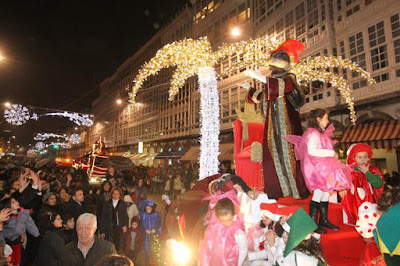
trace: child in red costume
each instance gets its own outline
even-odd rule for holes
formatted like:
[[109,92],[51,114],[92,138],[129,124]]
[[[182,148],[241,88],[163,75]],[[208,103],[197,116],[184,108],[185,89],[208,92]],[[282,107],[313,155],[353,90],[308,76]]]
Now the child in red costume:
[[347,191],[346,195],[343,199],[342,204],[344,211],[344,223],[355,225],[357,220],[358,213],[358,209],[363,202],[367,202],[376,203],[379,196],[383,190],[383,175],[377,167],[369,164],[370,159],[374,156],[371,147],[366,144],[360,143],[351,146],[348,151],[347,163],[352,170],[352,187]]

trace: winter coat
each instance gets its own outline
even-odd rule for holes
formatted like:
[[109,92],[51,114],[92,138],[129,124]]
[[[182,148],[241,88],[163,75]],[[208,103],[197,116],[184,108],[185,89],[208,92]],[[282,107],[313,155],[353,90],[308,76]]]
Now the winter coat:
[[95,235],[94,237],[94,242],[92,247],[88,252],[85,259],[82,253],[78,247],[78,242],[76,241],[70,243],[65,246],[63,250],[64,254],[62,260],[62,266],[92,266],[96,264],[100,260],[104,257],[110,255],[117,254],[114,244],[108,241],[102,239],[98,239]]
[[128,221],[128,217],[126,208],[125,204],[123,200],[119,200],[115,208],[114,208],[112,204],[112,199],[104,204],[102,212],[102,216],[100,220],[100,228],[99,228],[101,232],[106,234],[107,239],[111,239],[109,238],[112,233],[112,226],[118,226],[122,229],[123,226],[129,227]]
[[32,235],[32,236],[37,237],[40,235],[39,231],[34,221],[29,214],[29,211],[22,208],[20,208],[18,215],[11,215],[9,220],[8,221],[4,223],[3,232],[2,231],[4,238],[5,239],[9,241],[14,241],[27,231]]
[[62,265],[62,261],[63,251],[65,243],[65,238],[63,237],[61,229],[54,230],[47,230],[43,238],[40,243],[39,249],[38,250],[37,265],[48,265],[55,266]]
[[130,251],[132,251],[136,252],[142,249],[143,247],[143,236],[141,231],[139,227],[135,228],[134,230],[131,226],[127,231],[122,234],[123,248],[123,252],[128,255]]
[[137,216],[139,215],[139,211],[136,205],[136,204],[133,203],[132,205],[127,208],[128,221],[128,225],[132,224],[131,223],[132,217]]
[[85,212],[84,207],[80,204],[74,200],[71,199],[67,205],[64,214],[69,214],[73,216],[75,221],[76,222],[79,216]]

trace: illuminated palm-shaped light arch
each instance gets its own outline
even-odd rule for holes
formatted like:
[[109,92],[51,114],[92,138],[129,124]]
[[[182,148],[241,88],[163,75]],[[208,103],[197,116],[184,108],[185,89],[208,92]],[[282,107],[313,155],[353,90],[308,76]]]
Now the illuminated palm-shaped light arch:
[[[266,66],[270,51],[276,49],[280,43],[266,38],[261,38],[222,45],[217,51],[213,52],[207,37],[196,40],[186,39],[166,45],[159,50],[153,58],[142,67],[134,80],[134,84],[129,102],[134,103],[137,92],[149,76],[156,75],[162,68],[176,67],[173,73],[169,93],[169,101],[173,99],[187,79],[197,74],[201,99],[200,109],[201,113],[200,146],[200,169],[199,179],[218,173],[219,135],[219,100],[217,84],[217,77],[214,67],[220,60],[229,55],[244,54],[243,60],[237,62],[223,72],[221,76],[251,65],[257,67]],[[358,72],[372,83],[375,83],[368,73],[349,60],[344,60],[339,57],[311,57],[294,64],[291,71],[297,75],[299,80],[319,80],[323,82],[330,82],[333,86],[337,87],[348,104],[353,122],[355,121],[354,103],[351,94],[351,90],[345,79],[324,69],[331,67],[339,67],[348,68]]]
[[137,92],[149,76],[156,75],[161,69],[171,67],[177,67],[172,75],[171,86],[169,92],[169,98],[171,101],[188,78],[197,74],[201,99],[200,109],[201,115],[200,144],[200,158],[199,179],[218,173],[219,135],[220,124],[219,117],[220,112],[219,107],[219,100],[217,84],[217,77],[214,68],[218,61],[227,56],[235,53],[242,52],[247,54],[253,58],[266,58],[262,52],[262,48],[276,47],[271,42],[260,39],[245,41],[223,46],[215,52],[212,51],[211,45],[206,37],[197,40],[185,39],[181,41],[166,45],[157,52],[155,56],[140,69],[138,74],[135,79],[133,89],[130,95],[130,101],[134,102]]

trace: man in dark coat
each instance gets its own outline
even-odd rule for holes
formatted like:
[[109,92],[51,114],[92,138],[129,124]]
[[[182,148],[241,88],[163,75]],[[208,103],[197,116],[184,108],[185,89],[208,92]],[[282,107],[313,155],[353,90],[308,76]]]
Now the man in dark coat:
[[84,214],[84,208],[82,204],[83,204],[84,200],[84,195],[83,190],[79,188],[71,192],[72,197],[72,201],[71,199],[66,207],[66,209],[64,215],[67,214],[72,215],[70,216],[74,217],[74,220],[77,221],[77,219],[83,212]]
[[68,244],[64,247],[63,264],[61,265],[68,266],[85,266],[94,265],[100,260],[104,257],[113,254],[117,254],[114,244],[110,242],[96,237],[95,233],[97,229],[97,219],[95,215],[89,213],[81,214],[77,220],[76,231],[77,229],[78,240],[72,242]]

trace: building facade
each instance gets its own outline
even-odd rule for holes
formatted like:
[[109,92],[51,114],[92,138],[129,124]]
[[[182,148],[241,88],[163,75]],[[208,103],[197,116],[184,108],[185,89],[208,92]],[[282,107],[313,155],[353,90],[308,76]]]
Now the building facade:
[[[358,75],[349,71],[334,68],[330,69],[347,79],[352,89],[358,118],[357,124],[400,119],[400,1],[394,0],[219,0],[192,0],[190,5],[184,6],[179,14],[160,30],[139,50],[119,67],[114,74],[100,84],[100,97],[93,102],[92,106],[96,121],[94,127],[90,129],[90,144],[100,137],[105,139],[109,152],[117,154],[131,154],[133,159],[146,164],[169,163],[175,161],[191,147],[198,145],[200,121],[200,97],[196,78],[189,79],[172,102],[168,100],[168,90],[173,68],[163,70],[156,76],[149,78],[137,94],[136,103],[131,106],[126,103],[134,79],[142,65],[155,55],[156,51],[166,44],[188,37],[195,39],[206,35],[215,49],[222,44],[247,39],[267,36],[282,41],[286,39],[297,39],[305,44],[305,52],[299,55],[302,58],[315,55],[338,55],[352,60],[371,73],[377,83],[372,85]],[[236,120],[235,108],[243,110],[247,91],[238,84],[251,80],[242,74],[245,69],[241,69],[234,73],[221,77],[218,83],[220,99],[221,143],[233,143],[232,123]],[[322,106],[331,110],[331,119],[337,129],[336,134],[339,138],[351,124],[346,104],[336,89],[327,84],[315,82],[301,84],[306,93],[306,103],[301,109],[303,120],[311,110]],[[398,171],[400,158],[398,140],[394,139],[389,146],[377,145],[374,151],[381,168],[389,172]],[[246,55],[236,54],[223,59],[215,68],[219,74]],[[233,152],[222,151],[226,156],[220,160],[233,159]],[[234,27],[239,28],[242,34],[235,37],[230,32]],[[115,102],[118,97],[124,102],[119,106]],[[143,152],[138,154],[138,149],[143,143]],[[346,147],[342,146],[341,152],[343,156]]]

